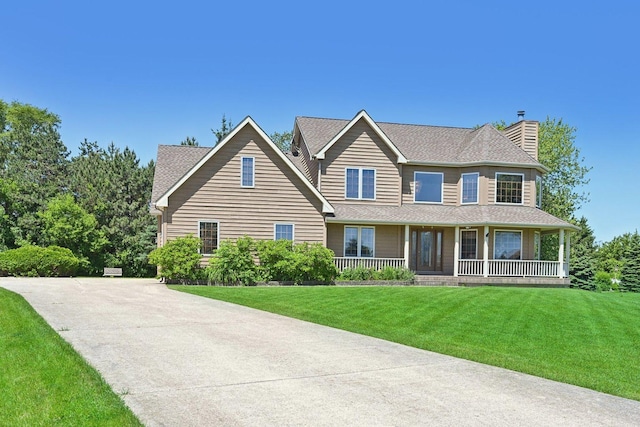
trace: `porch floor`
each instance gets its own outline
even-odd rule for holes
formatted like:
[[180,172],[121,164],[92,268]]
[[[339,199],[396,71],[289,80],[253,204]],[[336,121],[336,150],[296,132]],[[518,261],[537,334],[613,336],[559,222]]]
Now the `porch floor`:
[[469,287],[482,286],[522,287],[557,288],[568,288],[570,283],[570,278],[528,277],[491,277],[461,276],[457,277],[451,276],[437,275],[415,274],[415,285],[422,286],[465,286]]

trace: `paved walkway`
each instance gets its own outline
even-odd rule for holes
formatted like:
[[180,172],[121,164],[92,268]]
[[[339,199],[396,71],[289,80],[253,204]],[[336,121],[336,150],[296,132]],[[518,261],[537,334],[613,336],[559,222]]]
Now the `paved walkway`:
[[0,286],[22,294],[33,307],[103,375],[108,382],[147,426],[276,425],[396,425],[574,426],[603,425],[616,426],[640,424],[640,402],[619,398],[585,389],[417,349],[234,305],[169,290],[154,280],[108,279],[24,279],[0,278]]

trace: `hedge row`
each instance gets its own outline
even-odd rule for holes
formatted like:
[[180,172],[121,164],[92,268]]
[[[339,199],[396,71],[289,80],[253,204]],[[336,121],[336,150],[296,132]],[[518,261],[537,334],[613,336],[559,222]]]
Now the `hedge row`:
[[31,245],[5,251],[0,254],[0,275],[5,276],[9,275],[18,276],[41,277],[70,276],[75,275],[80,265],[80,260],[73,254],[71,250],[57,246],[50,246],[46,248]]

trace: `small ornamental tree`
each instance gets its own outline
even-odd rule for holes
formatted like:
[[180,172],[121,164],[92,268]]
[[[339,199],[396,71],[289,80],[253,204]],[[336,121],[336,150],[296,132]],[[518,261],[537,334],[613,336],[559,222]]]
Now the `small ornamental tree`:
[[183,283],[198,280],[202,278],[202,270],[200,266],[201,256],[199,252],[200,244],[200,239],[190,235],[184,237],[180,237],[169,241],[163,246],[152,251],[149,255],[149,263],[159,267],[158,277],[167,280],[174,280]]

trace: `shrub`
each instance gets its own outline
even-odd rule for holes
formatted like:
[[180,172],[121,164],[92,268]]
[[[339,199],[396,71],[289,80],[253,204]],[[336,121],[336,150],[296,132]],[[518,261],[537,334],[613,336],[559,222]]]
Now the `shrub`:
[[405,267],[392,267],[388,266],[380,270],[378,274],[379,280],[385,280],[408,281],[414,279],[415,273],[409,269]]
[[612,279],[611,275],[607,272],[603,271],[597,271],[594,278],[595,289],[598,291],[608,291],[612,290]]
[[414,279],[414,273],[410,270],[404,267],[393,267],[387,266],[381,270],[377,270],[373,268],[367,268],[362,266],[358,266],[354,268],[348,268],[343,271],[338,279],[342,281],[358,281],[381,280],[408,281]]
[[376,270],[372,268],[367,268],[359,265],[353,268],[348,268],[344,269],[339,278],[339,280],[344,281],[359,281],[376,280]]
[[61,276],[70,276],[75,275],[80,265],[80,260],[73,254],[71,250],[57,246],[51,246],[46,248],[28,245],[16,249],[10,250],[0,253],[0,274],[5,275],[10,274],[16,276],[44,277]]
[[255,243],[252,238],[245,236],[234,242],[227,240],[222,242],[209,261],[209,265],[206,269],[207,278],[210,282],[220,285],[253,285],[260,280],[260,275],[258,266],[254,263]]
[[295,244],[288,240],[265,241],[258,242],[257,251],[264,280],[268,281],[273,280],[291,282],[297,284],[314,281],[328,283],[332,282],[336,277],[338,273],[333,261],[334,253],[319,243],[310,244],[306,242]]
[[175,280],[182,283],[204,279],[204,271],[200,265],[201,256],[199,252],[200,244],[200,239],[190,235],[184,237],[180,237],[169,241],[163,246],[152,251],[149,255],[149,263],[158,266],[160,270],[158,277],[168,280]]

